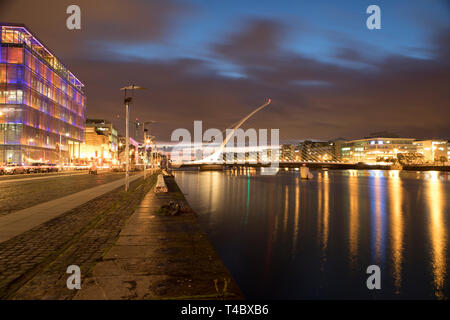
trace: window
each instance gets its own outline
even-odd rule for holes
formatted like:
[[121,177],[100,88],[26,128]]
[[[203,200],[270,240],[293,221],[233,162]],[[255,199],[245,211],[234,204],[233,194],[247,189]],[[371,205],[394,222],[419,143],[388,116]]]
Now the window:
[[1,47],[0,50],[0,63],[6,63],[7,61],[7,47]]
[[25,65],[29,67],[30,69],[32,66],[32,54],[27,50],[25,50]]
[[22,77],[22,69],[18,66],[12,65],[8,65],[7,68],[7,72],[6,77],[7,83],[14,84],[21,83]]
[[7,60],[8,58],[8,63],[21,64],[23,63],[23,48],[15,48],[12,47],[8,48],[8,53]]
[[2,42],[9,43],[13,43],[14,36],[13,31],[9,30],[5,30],[2,35],[3,36],[2,38]]
[[6,65],[0,65],[0,83],[6,83]]

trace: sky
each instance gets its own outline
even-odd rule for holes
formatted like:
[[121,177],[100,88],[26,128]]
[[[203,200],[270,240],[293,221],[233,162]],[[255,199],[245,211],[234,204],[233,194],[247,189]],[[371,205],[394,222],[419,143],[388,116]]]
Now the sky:
[[[224,129],[242,118],[270,97],[273,103],[249,119],[244,128],[279,128],[282,143],[306,139],[325,140],[341,137],[349,139],[367,136],[375,132],[389,132],[405,137],[428,138],[450,138],[450,0],[335,1],[229,0],[69,0],[0,0],[0,22],[25,23],[85,85],[88,117],[110,119],[123,133],[124,109],[121,88],[132,83],[149,89],[137,92],[131,110],[131,117],[143,121],[156,121],[149,130],[161,142],[169,141],[173,129],[184,128],[193,131],[193,120],[203,120],[203,129],[214,128]],[[66,29],[66,7],[76,3],[81,9],[81,30]],[[369,30],[366,26],[366,8],[374,3],[381,8],[381,30]]]

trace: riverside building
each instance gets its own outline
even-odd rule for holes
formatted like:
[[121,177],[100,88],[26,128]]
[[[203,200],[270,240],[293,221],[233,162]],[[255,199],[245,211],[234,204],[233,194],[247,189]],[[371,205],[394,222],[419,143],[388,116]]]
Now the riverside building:
[[375,138],[370,138],[348,141],[341,145],[341,155],[343,161],[374,163],[397,158],[397,154],[402,153],[410,153],[416,151],[416,147],[413,143],[416,139],[408,138],[373,137]]
[[117,164],[118,160],[118,133],[111,123],[103,119],[86,119],[86,141],[81,146],[81,160],[84,162],[89,162],[94,160],[100,165],[107,163],[110,164]]
[[85,96],[82,90],[83,84],[71,71],[66,68],[58,58],[34,36],[25,25],[0,24],[0,163],[6,163],[29,164],[35,162],[66,164],[79,157],[80,153],[80,145],[84,140],[84,135],[86,115]]

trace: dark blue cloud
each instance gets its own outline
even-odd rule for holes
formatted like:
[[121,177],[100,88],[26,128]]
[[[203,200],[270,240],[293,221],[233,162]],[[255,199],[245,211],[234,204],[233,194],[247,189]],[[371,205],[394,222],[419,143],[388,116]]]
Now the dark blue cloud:
[[[36,1],[14,0],[0,10],[0,19],[27,23],[61,58],[86,85],[89,116],[111,118],[123,112],[119,88],[132,82],[149,88],[146,92],[140,92],[132,109],[132,116],[144,120],[158,120],[153,132],[160,140],[167,140],[172,130],[180,127],[191,128],[193,120],[204,120],[204,126],[222,128],[234,122],[268,97],[274,98],[271,107],[251,119],[248,125],[263,128],[281,127],[281,138],[287,140],[307,138],[326,139],[338,136],[357,137],[384,130],[415,137],[448,137],[450,70],[449,66],[450,44],[449,7],[445,1],[290,1],[205,1],[201,0],[129,1],[80,0],[85,28],[77,34],[64,29],[66,0],[50,0]],[[377,2],[382,10],[382,30],[370,31],[365,27],[365,7]]]

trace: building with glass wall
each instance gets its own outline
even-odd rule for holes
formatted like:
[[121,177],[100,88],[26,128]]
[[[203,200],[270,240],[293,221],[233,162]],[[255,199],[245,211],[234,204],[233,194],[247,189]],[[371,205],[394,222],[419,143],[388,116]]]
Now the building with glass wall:
[[423,155],[425,161],[429,163],[442,162],[448,162],[448,140],[420,140],[413,142],[417,149],[417,152]]
[[84,134],[86,115],[85,96],[82,90],[83,85],[61,62],[51,51],[47,48],[23,25],[0,24],[1,37],[0,52],[0,163],[9,163],[28,164],[34,162],[63,163],[69,163],[79,156],[80,143],[84,141]]
[[341,145],[341,156],[343,161],[354,162],[360,162],[373,163],[396,159],[398,153],[410,153],[416,151],[416,147],[413,143],[416,139],[408,138],[372,137],[374,138],[368,138],[350,141],[346,142]]

